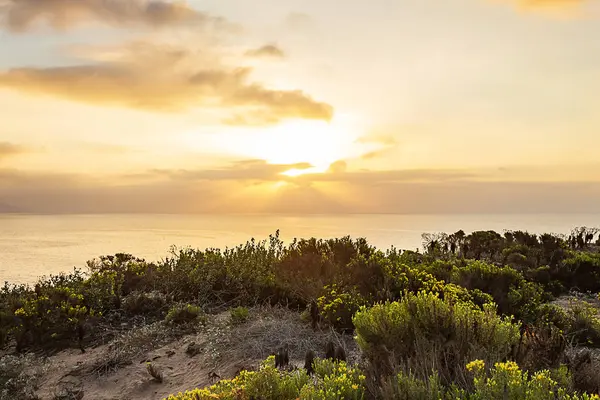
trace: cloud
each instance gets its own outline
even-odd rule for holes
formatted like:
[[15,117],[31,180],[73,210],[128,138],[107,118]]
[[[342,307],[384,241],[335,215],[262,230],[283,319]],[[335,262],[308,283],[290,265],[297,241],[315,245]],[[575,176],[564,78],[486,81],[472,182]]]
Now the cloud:
[[278,181],[283,178],[280,174],[291,169],[308,169],[312,167],[309,163],[287,164],[269,164],[263,160],[245,160],[234,163],[226,168],[192,171],[187,170],[169,171],[160,170],[155,172],[163,174],[175,180],[194,181],[227,181],[231,180],[240,181],[257,180],[266,182],[269,181]]
[[249,57],[260,58],[285,58],[285,52],[277,46],[273,44],[269,44],[258,48],[249,50],[244,54]]
[[120,27],[140,26],[157,27],[187,24],[194,25],[206,24],[210,22],[217,22],[222,21],[195,10],[185,2],[179,1],[151,0],[0,0],[0,16],[7,28],[14,32],[23,32],[31,29],[40,22],[47,22],[53,29],[67,29],[83,23],[97,22]]
[[548,16],[552,16],[562,18],[568,18],[577,17],[581,15],[580,7],[589,1],[587,0],[494,0],[497,2],[509,3],[515,6],[519,9],[526,12],[533,12],[542,13]]
[[20,212],[59,213],[245,213],[268,212],[293,213],[525,213],[600,213],[600,182],[488,182],[464,178],[442,171],[369,171],[322,174],[329,177],[327,181],[314,180],[312,185],[295,185],[292,180],[283,184],[278,180],[280,171],[293,166],[271,166],[261,161],[251,160],[233,164],[225,168],[200,171],[153,171],[140,178],[109,177],[101,179],[88,176],[41,173],[28,173],[11,170],[0,170],[0,198],[8,210],[17,204]]
[[25,148],[23,146],[17,145],[7,142],[0,142],[0,160],[20,154],[24,152],[25,152]]
[[38,68],[15,68],[0,73],[0,87],[33,93],[46,94],[82,102],[164,112],[179,112],[197,108],[211,107],[234,115],[225,122],[236,122],[235,118],[256,117],[260,121],[274,123],[287,118],[330,120],[333,114],[333,106],[317,101],[301,90],[280,90],[270,89],[259,83],[250,81],[251,67],[227,67],[202,52],[168,45],[137,42],[115,49],[88,50],[80,53],[88,62],[81,65],[62,67]]
[[299,12],[292,12],[286,17],[285,21],[285,25],[291,29],[291,30],[301,32],[299,33],[305,32],[313,28],[315,24],[313,18],[307,14]]

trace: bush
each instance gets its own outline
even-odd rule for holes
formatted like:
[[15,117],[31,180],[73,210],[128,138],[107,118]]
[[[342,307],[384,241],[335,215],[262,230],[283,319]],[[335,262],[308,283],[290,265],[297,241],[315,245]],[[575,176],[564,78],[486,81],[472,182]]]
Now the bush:
[[131,315],[151,315],[158,316],[162,314],[166,305],[166,297],[158,292],[151,292],[147,293],[141,292],[133,292],[124,298],[122,305],[124,311]]
[[194,390],[169,396],[166,400],[210,400],[215,398],[231,400],[238,399],[293,400],[297,399],[316,400],[329,400],[340,399],[356,400],[363,399],[365,394],[364,382],[365,378],[359,369],[352,368],[342,362],[337,363],[329,360],[315,360],[315,379],[310,379],[305,370],[287,371],[279,371],[275,366],[274,355],[263,362],[260,370],[255,372],[243,371],[238,376],[231,380],[223,380],[208,388]]
[[328,323],[336,329],[342,331],[352,331],[354,327],[352,319],[354,315],[362,306],[366,304],[366,300],[361,295],[355,291],[351,291],[343,292],[338,289],[336,285],[324,288],[326,294],[318,299],[318,306],[324,321]]
[[171,308],[167,314],[165,318],[165,322],[169,324],[183,324],[197,322],[203,320],[204,315],[200,307],[188,304],[180,304]]
[[[421,378],[428,377],[432,370],[437,369],[444,384],[458,380],[465,385],[466,381],[459,366],[475,358],[483,358],[493,363],[504,359],[511,354],[512,347],[518,342],[519,328],[508,319],[499,317],[493,304],[485,304],[483,310],[474,309],[471,304],[440,299],[436,294],[422,292],[418,294],[408,293],[401,301],[376,305],[369,309],[363,308],[354,317],[357,335],[358,344],[373,366],[386,364],[385,358],[391,359],[389,364],[393,364],[405,371],[411,371]],[[375,371],[376,375],[392,372],[388,371]]]
[[600,399],[598,395],[571,393],[568,388],[561,385],[565,380],[567,372],[564,368],[558,371],[540,371],[531,375],[521,370],[516,363],[510,361],[495,364],[491,370],[486,372],[485,363],[479,359],[466,365],[466,369],[471,376],[469,386],[466,390],[453,385],[449,387],[441,385],[438,377],[434,374],[424,380],[402,373],[398,374],[396,378],[384,388],[382,397],[386,400],[497,400],[594,400]]
[[249,312],[248,308],[244,307],[238,307],[231,309],[230,314],[232,323],[237,324],[243,323],[244,322],[248,320],[249,316]]
[[512,315],[519,319],[529,321],[534,318],[536,308],[541,303],[543,291],[539,285],[531,282],[527,282],[521,273],[509,267],[500,267],[480,261],[474,261],[468,263],[464,268],[455,268],[453,275],[452,282],[466,288],[471,290],[476,289],[491,295],[498,306],[499,312],[506,315]]
[[[557,382],[552,379],[552,373],[547,370],[537,372],[532,375],[520,370],[517,364],[513,362],[496,363],[488,374],[485,370],[485,363],[479,359],[467,364],[467,370],[473,374],[473,393],[468,398],[473,399],[499,400],[510,399],[537,400],[583,400],[600,399],[599,395],[577,394],[570,395],[565,388],[559,386]],[[464,394],[462,398],[467,398]]]
[[600,320],[597,315],[598,311],[595,307],[583,301],[573,301],[570,308],[572,321],[568,330],[567,335],[574,340],[576,344],[593,347],[600,347]]

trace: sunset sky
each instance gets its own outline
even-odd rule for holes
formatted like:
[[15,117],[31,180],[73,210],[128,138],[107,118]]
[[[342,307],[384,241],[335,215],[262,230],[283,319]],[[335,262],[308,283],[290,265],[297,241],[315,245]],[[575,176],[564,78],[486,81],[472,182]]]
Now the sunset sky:
[[600,212],[600,1],[594,0],[204,0],[170,2],[166,0],[0,0],[0,211],[55,213],[149,212],[174,213],[420,213],[513,212]]

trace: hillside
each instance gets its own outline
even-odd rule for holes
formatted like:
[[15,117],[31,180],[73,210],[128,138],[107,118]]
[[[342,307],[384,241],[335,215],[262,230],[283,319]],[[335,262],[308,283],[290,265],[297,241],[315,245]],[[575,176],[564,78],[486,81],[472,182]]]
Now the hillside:
[[[276,234],[265,241],[253,241],[225,251],[187,249],[157,264],[123,254],[105,257],[88,263],[89,271],[52,277],[32,287],[6,285],[0,292],[0,344],[3,350],[0,366],[1,399],[88,399],[162,399],[177,393],[172,399],[226,398],[329,399],[442,399],[594,399],[600,389],[599,367],[600,325],[597,294],[600,290],[600,261],[598,229],[576,228],[570,236],[536,235],[523,232],[483,232],[423,235],[425,252],[375,249],[364,239],[298,240],[285,247]],[[330,341],[340,348],[340,356],[328,358],[325,347]],[[270,356],[287,348],[290,362],[275,366],[283,358]],[[315,362],[303,362],[314,351]]]

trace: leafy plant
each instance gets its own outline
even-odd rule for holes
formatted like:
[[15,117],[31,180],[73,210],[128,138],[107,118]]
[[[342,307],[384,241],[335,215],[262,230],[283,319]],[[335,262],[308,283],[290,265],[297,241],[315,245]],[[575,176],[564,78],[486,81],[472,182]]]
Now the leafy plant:
[[230,314],[232,323],[237,324],[243,323],[244,322],[248,320],[249,316],[249,312],[248,308],[239,306],[235,308],[231,309]]

